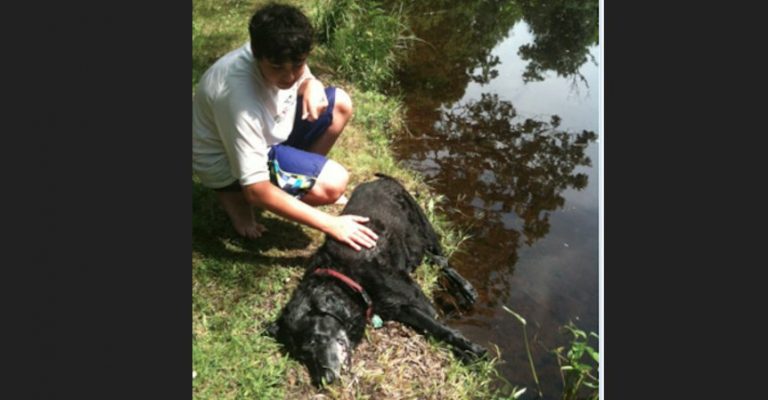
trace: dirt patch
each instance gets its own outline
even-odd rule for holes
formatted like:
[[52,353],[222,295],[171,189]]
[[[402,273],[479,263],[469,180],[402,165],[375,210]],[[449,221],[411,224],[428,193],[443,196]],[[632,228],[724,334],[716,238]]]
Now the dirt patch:
[[447,384],[449,380],[448,373],[452,357],[446,349],[436,349],[428,343],[425,337],[399,323],[389,321],[380,329],[367,328],[366,336],[352,355],[351,368],[344,371],[340,381],[319,391],[312,386],[308,372],[304,366],[290,370],[287,375],[288,385],[287,398],[306,399],[413,399],[451,399],[458,398],[454,387]]

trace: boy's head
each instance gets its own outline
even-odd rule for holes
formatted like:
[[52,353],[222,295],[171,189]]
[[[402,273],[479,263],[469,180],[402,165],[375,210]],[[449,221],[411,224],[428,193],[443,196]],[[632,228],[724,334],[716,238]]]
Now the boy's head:
[[309,20],[300,10],[293,6],[271,3],[257,11],[252,17],[249,24],[249,31],[251,42],[251,48],[255,58],[260,61],[265,59],[273,64],[294,63],[302,63],[312,48],[314,36],[314,30]]

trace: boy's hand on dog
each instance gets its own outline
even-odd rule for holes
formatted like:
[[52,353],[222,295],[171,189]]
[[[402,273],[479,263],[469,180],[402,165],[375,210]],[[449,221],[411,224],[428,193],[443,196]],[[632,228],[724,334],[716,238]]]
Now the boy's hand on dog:
[[327,233],[335,239],[350,246],[358,252],[362,249],[361,245],[367,248],[373,248],[379,236],[370,229],[362,224],[368,222],[370,218],[354,215],[342,215],[335,217]]

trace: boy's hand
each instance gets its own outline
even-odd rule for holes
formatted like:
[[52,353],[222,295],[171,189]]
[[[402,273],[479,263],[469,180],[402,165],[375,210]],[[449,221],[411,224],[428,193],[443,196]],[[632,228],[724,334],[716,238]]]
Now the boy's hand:
[[369,218],[353,215],[342,215],[336,217],[327,233],[335,239],[350,246],[357,251],[361,251],[361,245],[367,248],[371,248],[375,246],[375,242],[379,237],[372,230],[362,224],[368,222]]
[[323,113],[328,106],[328,100],[325,93],[325,89],[322,83],[316,79],[310,79],[307,83],[303,93],[302,116],[302,120],[307,120],[313,123]]

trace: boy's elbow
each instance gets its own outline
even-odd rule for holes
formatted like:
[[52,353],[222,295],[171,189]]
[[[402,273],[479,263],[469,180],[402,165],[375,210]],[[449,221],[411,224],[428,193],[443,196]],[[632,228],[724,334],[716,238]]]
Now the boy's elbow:
[[263,208],[268,202],[268,197],[270,194],[270,189],[274,186],[268,181],[261,181],[243,187],[243,193],[246,200],[251,205]]

